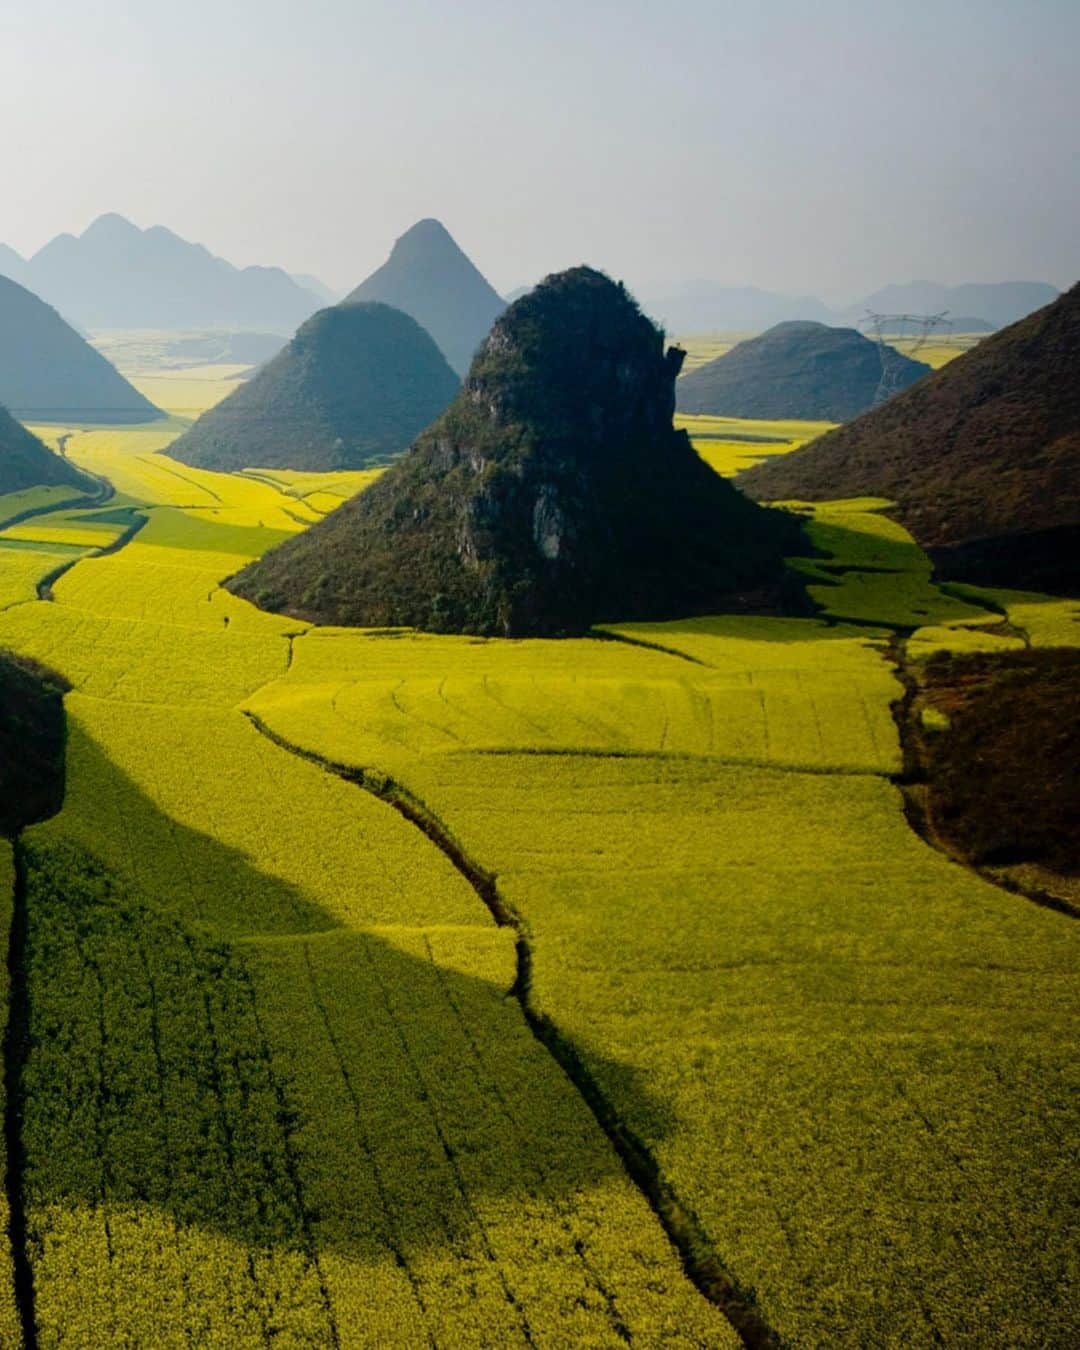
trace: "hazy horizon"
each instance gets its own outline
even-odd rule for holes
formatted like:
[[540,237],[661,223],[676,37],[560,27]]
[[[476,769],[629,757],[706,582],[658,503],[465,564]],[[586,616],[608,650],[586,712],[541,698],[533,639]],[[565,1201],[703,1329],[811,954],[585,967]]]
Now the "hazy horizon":
[[28,257],[60,232],[80,233],[100,214],[116,211],[143,228],[160,223],[237,265],[275,265],[351,288],[384,260],[394,239],[422,216],[437,216],[501,292],[584,260],[642,289],[702,279],[849,302],[890,282],[1047,281],[1064,289],[1080,274],[1074,222],[1080,214],[1080,90],[1072,72],[1080,38],[1080,7],[1065,0],[956,1],[902,11],[832,0],[718,7],[694,0],[669,13],[636,3],[499,7],[488,0],[466,0],[457,6],[314,0],[301,14],[283,0],[239,0],[226,10],[200,0],[160,13],[108,0],[91,13],[61,0],[44,9],[9,8],[0,18],[0,162],[9,185],[0,214],[0,240]]

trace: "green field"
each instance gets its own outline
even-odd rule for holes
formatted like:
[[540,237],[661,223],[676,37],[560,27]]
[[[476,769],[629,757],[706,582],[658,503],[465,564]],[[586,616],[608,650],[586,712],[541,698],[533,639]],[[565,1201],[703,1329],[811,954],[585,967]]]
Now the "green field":
[[[738,1345],[736,1330],[796,1346],[1061,1346],[1075,1343],[1077,930],[1072,920],[994,887],[923,843],[903,817],[895,656],[916,663],[936,650],[1080,640],[1075,602],[933,584],[928,560],[874,501],[824,504],[812,512],[813,557],[796,561],[821,615],[802,619],[715,616],[664,624],[611,625],[585,640],[505,641],[321,628],[257,611],[219,586],[250,558],[318,518],[371,476],[203,473],[159,456],[184,422],[74,433],[66,452],[116,488],[100,507],[41,514],[0,532],[0,645],[44,662],[69,681],[67,792],[60,814],[26,830],[0,858],[0,891],[26,927],[17,1010],[30,1035],[13,1047],[21,1160],[15,1187],[28,1241],[0,1264],[0,1345],[21,1343],[11,1270],[29,1269],[39,1345]],[[695,441],[727,472],[767,434],[789,447],[812,433],[799,424],[723,425]],[[35,584],[68,563],[41,601]]]

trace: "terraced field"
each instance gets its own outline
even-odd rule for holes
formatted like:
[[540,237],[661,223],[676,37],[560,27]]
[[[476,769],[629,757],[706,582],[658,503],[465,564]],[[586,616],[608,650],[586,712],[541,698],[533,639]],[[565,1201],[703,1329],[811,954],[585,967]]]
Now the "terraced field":
[[19,878],[0,854],[0,893],[16,906],[15,1007],[30,1033],[8,1044],[9,1123],[20,1149],[8,1189],[17,1206],[10,1278],[0,1260],[0,1344],[19,1344],[19,1314],[42,1345],[737,1345],[1064,1345],[1074,1342],[1076,926],[996,888],[927,847],[907,826],[897,785],[902,759],[890,706],[903,692],[889,657],[978,644],[1077,640],[1072,603],[933,585],[924,555],[870,502],[819,507],[810,531],[820,556],[798,562],[823,610],[820,619],[715,618],[613,627],[586,640],[507,642],[323,629],[260,613],[219,588],[222,578],[359,486],[339,476],[200,473],[156,455],[180,424],[72,434],[66,452],[117,489],[99,508],[33,516],[0,535],[0,645],[44,661],[70,681],[67,797],[61,813],[18,839]]

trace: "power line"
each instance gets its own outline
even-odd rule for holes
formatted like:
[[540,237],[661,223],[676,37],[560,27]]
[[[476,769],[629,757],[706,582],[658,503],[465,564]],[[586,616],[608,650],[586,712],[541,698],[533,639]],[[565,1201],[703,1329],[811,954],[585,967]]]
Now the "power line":
[[[879,406],[899,391],[905,359],[914,359],[933,333],[940,329],[952,330],[952,321],[947,318],[948,309],[932,315],[883,313],[868,310],[865,323],[870,327],[878,350],[882,373],[873,401],[873,407]],[[915,334],[906,353],[901,353],[885,339],[887,335],[902,336],[905,326],[910,326]]]

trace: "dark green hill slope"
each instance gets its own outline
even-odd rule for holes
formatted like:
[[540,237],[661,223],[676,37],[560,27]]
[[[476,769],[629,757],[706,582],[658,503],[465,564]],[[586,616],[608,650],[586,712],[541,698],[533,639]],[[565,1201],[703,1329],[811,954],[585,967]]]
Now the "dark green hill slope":
[[[675,387],[679,412],[746,418],[845,421],[871,408],[881,377],[881,361],[875,344],[852,328],[837,328],[810,321],[783,322],[682,378]],[[897,384],[902,389],[929,372],[930,367],[895,353]]]
[[867,495],[885,496],[897,502],[896,515],[934,559],[941,574],[985,583],[1080,592],[1080,288],[1079,284],[1046,307],[995,334],[881,407],[787,455],[750,469],[738,481],[758,499],[825,499]]
[[104,424],[144,422],[164,416],[50,306],[29,291],[9,279],[0,276],[0,402],[24,420]]
[[4,408],[0,406],[0,495],[37,486],[70,486],[88,491],[92,485],[70,463],[52,451],[10,415]]
[[411,315],[429,332],[456,371],[464,375],[477,348],[506,304],[438,221],[432,219],[421,220],[396,241],[388,261],[347,296],[345,302],[380,301]]
[[796,518],[754,506],[698,459],[684,433],[673,430],[674,381],[684,354],[664,349],[663,338],[624,289],[593,269],[581,267],[549,278],[505,312],[478,353],[462,392],[449,409],[377,483],[308,531],[275,549],[232,579],[232,590],[258,603],[322,622],[361,625],[411,625],[438,631],[550,635],[578,632],[603,619],[673,617],[717,609],[726,594],[778,581],[782,554],[798,550]]
[[61,682],[34,665],[15,658],[9,653],[0,651],[0,835],[13,835],[25,825],[48,816],[59,810],[63,795],[65,730]]
[[407,448],[416,435],[442,412],[457,393],[460,383],[430,336],[411,317],[382,303],[346,304],[322,310],[303,325],[288,346],[221,403],[207,411],[166,453],[193,466],[221,470],[238,470],[251,467],[322,471],[358,468],[381,462]]

